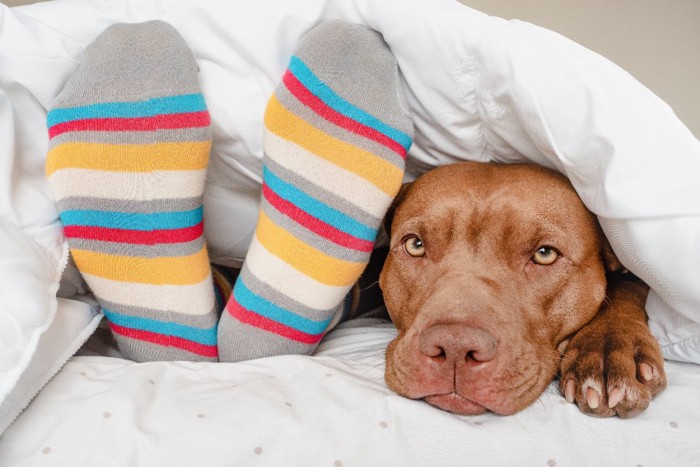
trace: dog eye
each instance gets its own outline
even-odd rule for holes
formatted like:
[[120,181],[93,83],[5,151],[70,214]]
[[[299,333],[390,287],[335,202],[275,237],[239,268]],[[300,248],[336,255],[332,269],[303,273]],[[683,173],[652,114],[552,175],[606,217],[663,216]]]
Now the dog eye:
[[404,240],[404,249],[406,253],[410,256],[415,257],[421,257],[425,255],[425,246],[422,240],[418,236],[412,235]]
[[537,250],[532,257],[532,261],[536,264],[545,266],[553,264],[558,258],[560,254],[557,250],[551,247],[547,246],[540,246]]

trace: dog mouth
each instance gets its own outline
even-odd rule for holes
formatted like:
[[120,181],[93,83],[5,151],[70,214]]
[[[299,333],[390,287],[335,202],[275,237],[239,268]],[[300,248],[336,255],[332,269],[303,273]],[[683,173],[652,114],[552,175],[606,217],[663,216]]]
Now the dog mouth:
[[488,408],[465,397],[455,392],[450,393],[429,395],[422,398],[426,402],[440,409],[459,415],[476,415],[484,413],[488,411]]
[[540,369],[530,373],[530,377],[522,379],[515,384],[511,384],[504,387],[491,382],[478,388],[473,386],[464,393],[454,387],[448,392],[426,395],[420,398],[429,404],[442,410],[460,415],[477,415],[489,412],[499,415],[512,415],[531,405],[544,391],[551,378],[544,378]]

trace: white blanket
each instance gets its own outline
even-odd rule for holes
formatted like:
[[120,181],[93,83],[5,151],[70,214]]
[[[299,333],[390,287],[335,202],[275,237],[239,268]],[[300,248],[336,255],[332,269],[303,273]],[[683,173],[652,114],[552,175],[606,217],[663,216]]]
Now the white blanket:
[[108,24],[162,19],[174,25],[192,48],[201,68],[200,79],[213,120],[214,138],[206,196],[207,240],[214,260],[232,264],[241,261],[255,224],[262,152],[262,112],[301,34],[323,19],[334,18],[364,24],[380,31],[395,54],[404,77],[403,84],[417,128],[408,166],[408,179],[440,164],[463,159],[509,162],[532,161],[566,173],[589,208],[597,214],[615,250],[625,265],[653,286],[647,305],[652,329],[661,342],[666,358],[700,363],[700,182],[700,144],[665,104],[626,73],[599,56],[550,31],[520,22],[491,18],[449,0],[306,0],[295,2],[280,0],[237,1],[65,0],[12,9],[0,7],[0,288],[0,433],[98,324],[97,309],[71,300],[57,302],[55,295],[67,258],[66,244],[43,172],[47,141],[44,116],[79,61],[81,52]]

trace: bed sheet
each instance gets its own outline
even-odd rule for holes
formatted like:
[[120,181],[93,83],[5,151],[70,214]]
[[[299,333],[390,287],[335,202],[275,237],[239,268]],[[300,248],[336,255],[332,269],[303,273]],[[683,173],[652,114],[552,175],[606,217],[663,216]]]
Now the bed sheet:
[[634,419],[598,419],[586,416],[560,396],[554,384],[531,407],[513,416],[503,417],[491,414],[465,417],[446,413],[425,403],[401,398],[387,389],[383,381],[384,349],[396,332],[391,323],[337,329],[324,340],[315,357],[285,356],[234,364],[169,363],[161,362],[141,364],[109,357],[74,357],[0,439],[0,463],[4,466],[69,465],[73,466],[178,465],[230,466],[234,465],[307,466],[455,466],[459,465],[586,466],[694,466],[700,458],[700,366],[673,362],[668,364],[669,388],[654,400],[648,410]]

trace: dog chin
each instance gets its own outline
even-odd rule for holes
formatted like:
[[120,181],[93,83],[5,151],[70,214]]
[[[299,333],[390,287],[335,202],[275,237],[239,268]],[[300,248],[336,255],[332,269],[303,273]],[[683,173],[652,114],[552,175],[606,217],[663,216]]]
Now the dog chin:
[[489,410],[487,408],[458,394],[453,392],[448,394],[439,394],[427,396],[423,398],[429,404],[446,411],[460,415],[478,415],[484,413]]

